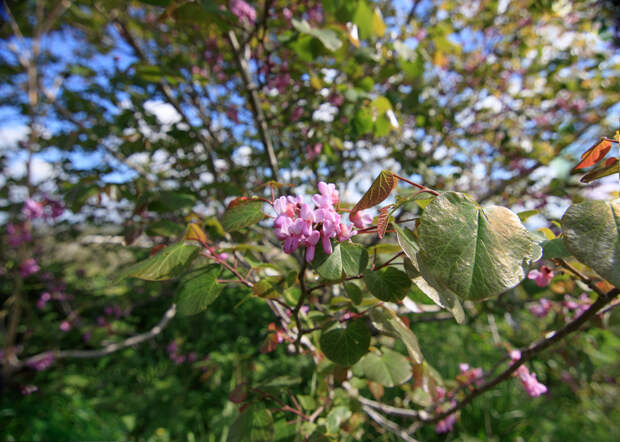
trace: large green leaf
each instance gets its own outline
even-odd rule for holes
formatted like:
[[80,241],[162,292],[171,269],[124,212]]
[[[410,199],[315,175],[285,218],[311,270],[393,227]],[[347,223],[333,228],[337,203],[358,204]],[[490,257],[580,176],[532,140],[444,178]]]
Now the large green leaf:
[[287,285],[284,276],[275,275],[273,276],[268,276],[255,283],[252,289],[253,294],[258,297],[272,299],[278,298],[281,296]]
[[419,276],[413,279],[413,283],[429,298],[439,306],[451,312],[458,324],[462,324],[465,320],[465,316],[463,308],[458,298],[450,289],[443,287],[436,288],[427,281],[421,276]]
[[213,264],[203,269],[198,270],[188,275],[188,277],[181,281],[177,304],[180,315],[192,315],[200,312],[206,309],[211,303],[215,301],[221,292],[224,286],[217,283],[217,279],[221,271],[221,266]]
[[342,42],[336,32],[330,29],[313,28],[306,20],[299,21],[293,18],[292,23],[294,28],[300,32],[315,37],[330,51],[336,51],[342,46]]
[[332,253],[328,255],[323,251],[322,247],[318,245],[315,258],[312,263],[318,274],[323,278],[327,280],[340,280],[342,277],[343,266],[341,252],[341,244],[337,244],[333,249]]
[[226,442],[260,442],[269,441],[273,439],[274,430],[273,425],[273,419],[270,411],[266,409],[262,402],[258,402],[247,407],[239,416],[232,425]]
[[423,357],[416,337],[413,333],[398,317],[393,311],[385,307],[371,309],[370,317],[376,327],[384,333],[402,340],[415,363],[422,363]]
[[527,269],[531,262],[541,258],[542,249],[529,234],[516,215],[507,208],[496,206],[482,208],[468,196],[454,192],[446,192],[433,200],[426,208],[421,219],[418,240],[421,249],[417,256],[422,275],[428,281],[433,281],[452,290],[457,295],[465,299],[480,300],[496,296],[517,285],[524,279]]
[[352,413],[349,407],[343,406],[336,406],[328,413],[326,421],[327,427],[328,432],[332,434],[339,434],[340,425],[351,417]]
[[362,370],[366,378],[370,380],[381,384],[387,387],[391,387],[405,383],[412,377],[412,368],[411,364],[406,357],[388,348],[383,348],[381,353],[371,352],[364,356],[357,364]]
[[368,271],[364,273],[364,280],[371,293],[380,300],[390,302],[397,302],[403,299],[406,295],[412,283],[406,273],[393,267],[388,267],[377,271]]
[[397,179],[391,171],[387,170],[382,170],[371,186],[350,212],[353,213],[368,208],[373,207],[386,199],[395,188],[397,184]]
[[394,223],[393,222],[393,227],[397,234],[397,240],[402,249],[411,262],[416,268],[418,267],[417,260],[417,254],[420,249],[413,235],[413,232]]
[[340,251],[342,263],[342,268],[347,276],[356,276],[364,272],[368,263],[368,253],[364,247],[359,244],[348,242],[344,242],[340,244]]
[[169,246],[145,260],[132,265],[120,273],[117,279],[119,280],[128,277],[133,277],[146,280],[155,281],[167,280],[176,276],[187,266],[198,252],[198,247],[193,245],[180,242]]
[[370,333],[364,321],[357,318],[357,320],[349,321],[346,328],[333,328],[323,333],[322,334],[319,341],[321,349],[325,356],[332,361],[344,366],[350,366],[356,363],[363,355],[367,353],[370,343]]
[[551,240],[546,240],[541,243],[543,249],[543,253],[542,258],[544,259],[563,258],[571,256],[571,254],[566,247],[563,238],[555,238]]
[[263,205],[263,201],[256,199],[250,199],[241,197],[234,200],[229,204],[221,220],[221,224],[226,231],[235,231],[252,225],[263,219],[265,216],[262,210]]
[[362,39],[367,39],[372,35],[373,31],[373,15],[371,10],[367,4],[365,0],[358,0],[358,4],[353,17],[353,22],[357,25],[359,32],[359,37]]
[[577,259],[590,267],[615,286],[620,287],[620,198],[612,201],[589,201],[571,205],[564,215],[561,221],[563,232],[563,237],[567,248]]

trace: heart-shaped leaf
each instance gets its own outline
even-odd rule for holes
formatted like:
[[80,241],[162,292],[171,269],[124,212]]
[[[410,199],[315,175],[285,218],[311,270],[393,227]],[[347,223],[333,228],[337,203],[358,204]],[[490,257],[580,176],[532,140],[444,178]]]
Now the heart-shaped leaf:
[[462,299],[480,300],[496,296],[517,285],[524,279],[530,263],[541,257],[542,249],[524,227],[516,214],[504,207],[494,206],[483,209],[469,197],[463,194],[454,192],[446,192],[433,200],[426,208],[420,221],[418,241],[421,249],[417,256],[422,275],[428,281],[436,281],[439,285],[447,287]]
[[220,294],[224,286],[217,283],[217,278],[221,271],[221,267],[214,264],[192,273],[182,281],[180,286],[177,305],[180,315],[192,315],[200,312],[206,309]]
[[340,244],[340,252],[342,263],[342,268],[347,276],[356,276],[364,272],[368,263],[368,253],[362,245],[351,242],[344,242]]
[[356,363],[363,355],[367,353],[370,343],[370,333],[367,326],[363,320],[358,319],[349,322],[346,328],[333,328],[322,334],[319,341],[321,349],[325,356],[332,361],[344,366],[350,366]]
[[371,310],[370,317],[376,327],[384,333],[399,339],[404,343],[411,357],[415,363],[421,363],[423,359],[422,353],[419,347],[418,340],[411,330],[398,317],[394,312],[386,307],[379,307]]
[[240,197],[232,201],[228,206],[221,220],[221,224],[226,231],[235,231],[252,225],[263,219],[265,216],[262,210],[263,205],[263,201],[255,198]]
[[371,186],[351,211],[351,214],[374,206],[386,199],[395,188],[397,184],[397,179],[391,171],[387,170],[382,170]]
[[436,304],[452,313],[457,323],[461,324],[465,321],[465,316],[463,308],[457,296],[449,289],[445,287],[441,287],[437,289],[421,276],[419,276],[413,279],[413,283],[429,298]]
[[620,198],[612,201],[588,201],[570,206],[564,215],[561,221],[563,232],[563,237],[568,251],[580,261],[590,267],[616,287],[620,287]]
[[340,280],[342,277],[343,265],[341,253],[341,245],[337,244],[329,255],[325,253],[320,245],[317,248],[315,257],[312,263],[313,266],[319,275],[326,280]]
[[265,409],[265,405],[261,402],[257,402],[247,407],[239,416],[232,425],[226,442],[260,442],[273,440],[274,431],[273,424],[273,419],[270,411]]
[[118,281],[127,277],[133,277],[145,280],[156,281],[160,281],[169,279],[179,275],[186,266],[194,257],[198,252],[198,247],[184,242],[180,242],[167,247],[147,259],[132,265],[120,273],[117,279]]
[[411,231],[396,224],[393,225],[397,235],[397,240],[403,251],[410,260],[414,267],[418,268],[417,259],[417,253],[419,252],[420,248]]
[[388,267],[377,271],[368,271],[364,273],[364,280],[371,293],[380,300],[390,302],[397,302],[403,299],[406,295],[412,283],[406,273],[393,267]]
[[387,387],[391,387],[405,383],[412,377],[412,366],[408,359],[404,356],[385,347],[380,353],[370,352],[362,358],[357,364],[362,370],[366,378]]

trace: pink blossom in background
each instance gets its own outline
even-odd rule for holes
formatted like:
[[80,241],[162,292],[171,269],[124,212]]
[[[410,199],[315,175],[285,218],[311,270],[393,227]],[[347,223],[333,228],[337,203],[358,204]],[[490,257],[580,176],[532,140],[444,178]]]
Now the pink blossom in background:
[[344,103],[344,98],[342,95],[338,94],[333,94],[329,97],[328,101],[333,105],[339,107]]
[[368,226],[372,223],[373,219],[372,215],[368,213],[364,213],[363,211],[358,211],[353,213],[350,213],[349,218],[350,220],[358,229],[362,229]]
[[308,10],[308,18],[310,22],[317,23],[321,23],[323,20],[323,12],[321,6],[316,6]]
[[574,318],[578,317],[586,311],[590,306],[592,302],[589,297],[586,293],[582,293],[577,300],[569,295],[565,295],[563,303],[564,307],[569,310],[574,310],[575,314]]
[[59,329],[64,332],[67,332],[71,330],[71,323],[67,320],[64,321],[63,320],[59,326]]
[[41,357],[27,365],[37,371],[42,371],[47,369],[53,364],[54,358],[53,353],[49,352],[42,355]]
[[292,11],[288,8],[284,8],[282,11],[282,14],[284,18],[288,21],[290,21],[291,20],[293,15]]
[[250,24],[254,24],[256,20],[256,10],[249,4],[242,0],[231,0],[229,4],[230,4],[230,10],[234,15],[238,17],[240,21]]
[[38,391],[38,387],[35,385],[30,384],[28,385],[22,386],[20,389],[22,395],[29,395],[33,393]]
[[42,293],[36,304],[37,308],[42,309],[44,308],[47,303],[51,300],[51,295],[49,292],[46,292]]
[[44,208],[42,203],[36,202],[31,199],[27,199],[24,204],[23,209],[22,207],[22,212],[24,216],[29,219],[33,219],[42,218],[44,214]]
[[456,421],[456,417],[454,413],[441,420],[437,423],[437,424],[435,429],[436,433],[440,434],[447,433],[453,430],[453,427]]
[[45,198],[45,205],[48,209],[49,214],[48,217],[55,219],[59,217],[64,213],[65,209],[64,205],[60,202],[49,198]]
[[10,247],[15,248],[19,247],[23,244],[32,240],[32,236],[29,229],[29,226],[25,224],[14,224],[8,223],[6,229],[8,237],[8,243]]
[[553,278],[554,274],[552,270],[548,267],[543,265],[539,270],[535,270],[537,269],[531,270],[528,274],[528,279],[534,280],[538,287],[544,287],[548,285]]
[[466,384],[470,384],[474,382],[478,385],[480,385],[482,381],[483,372],[481,368],[470,368],[469,364],[465,363],[460,363],[459,366],[460,373],[459,377],[464,380]]
[[[535,373],[530,373],[527,369],[520,372],[519,377],[521,381],[523,386],[530,397],[536,397],[547,392],[547,387],[538,381]],[[525,366],[521,366],[521,368]]]
[[306,159],[311,160],[318,156],[321,152],[323,147],[322,143],[316,143],[313,145],[306,145]]
[[293,121],[294,122],[299,120],[302,116],[304,112],[304,111],[303,107],[299,106],[296,106],[291,113],[291,121]]
[[239,124],[238,113],[237,108],[232,105],[227,108],[226,113],[227,118],[234,122],[234,123]]
[[39,271],[40,269],[37,262],[34,258],[27,258],[20,266],[20,275],[25,278]]
[[545,317],[553,306],[552,302],[545,298],[541,298],[538,302],[529,306],[529,311],[534,315],[540,318]]

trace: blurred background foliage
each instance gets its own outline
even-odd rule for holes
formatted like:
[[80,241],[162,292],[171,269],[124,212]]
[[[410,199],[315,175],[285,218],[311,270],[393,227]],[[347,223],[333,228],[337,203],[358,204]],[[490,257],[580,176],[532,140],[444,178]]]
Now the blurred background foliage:
[[[122,266],[147,256],[152,246],[173,242],[182,235],[188,221],[197,220],[223,251],[237,242],[251,245],[236,251],[255,263],[275,258],[273,235],[260,228],[229,236],[218,222],[230,197],[253,194],[271,197],[265,181],[282,182],[283,191],[305,192],[321,180],[337,183],[344,201],[354,203],[383,167],[437,189],[465,191],[481,201],[540,211],[528,226],[550,228],[571,201],[617,195],[617,177],[584,187],[569,171],[580,153],[600,136],[611,136],[618,123],[618,11],[613,2],[524,1],[280,1],[249,2],[256,15],[234,12],[233,1],[121,0],[21,1],[3,4],[0,34],[0,165],[0,223],[19,223],[24,199],[60,198],[68,210],[54,222],[32,222],[33,242],[18,251],[2,245],[0,283],[3,355],[14,346],[20,359],[52,349],[94,349],[151,329],[174,300],[176,283],[110,282]],[[39,371],[25,367],[2,375],[0,413],[1,440],[225,440],[239,409],[228,397],[240,382],[290,392],[310,414],[318,405],[312,396],[321,386],[310,357],[289,355],[284,344],[271,353],[260,353],[273,317],[266,305],[239,287],[229,287],[206,312],[187,318],[175,318],[160,334],[139,346],[96,359],[62,359]],[[618,314],[549,350],[532,365],[550,394],[530,400],[515,381],[504,383],[464,409],[453,433],[439,436],[431,425],[418,432],[419,440],[614,440],[620,415],[618,405]],[[545,296],[560,303],[565,295],[579,296],[580,287],[560,282],[542,290],[529,282],[482,306],[468,323],[410,321],[428,360],[449,385],[458,373],[458,361],[489,370],[507,351],[496,336],[518,348],[563,324],[567,313],[560,309],[541,320],[524,307]],[[337,396],[333,404],[349,406],[353,414],[330,435],[339,440],[394,440],[365,420],[357,402]],[[276,440],[300,440],[290,414],[280,413],[275,418]],[[16,281],[17,267],[26,256],[35,256],[43,271]],[[9,341],[9,324],[18,291],[21,315],[17,334]],[[37,307],[43,292],[52,293],[52,301]],[[385,397],[398,398],[398,387],[385,389]],[[39,390],[25,395],[25,386],[36,386]],[[59,328],[65,320],[72,324],[68,332]],[[325,412],[320,423],[331,428]]]

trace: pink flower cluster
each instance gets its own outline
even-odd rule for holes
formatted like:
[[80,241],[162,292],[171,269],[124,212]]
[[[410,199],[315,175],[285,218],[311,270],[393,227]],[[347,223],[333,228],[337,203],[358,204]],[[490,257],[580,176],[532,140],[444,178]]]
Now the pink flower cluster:
[[[516,376],[518,376],[521,381],[524,388],[530,397],[536,397],[547,392],[548,390],[546,386],[538,381],[535,373],[531,373],[525,365],[520,365],[514,374]],[[510,352],[510,356],[513,362],[513,363],[521,358],[521,352],[518,350],[514,350]]]
[[477,386],[481,384],[482,380],[483,372],[481,368],[470,368],[469,364],[465,363],[460,363],[459,366],[460,373],[457,377],[458,381],[468,385],[475,382]]
[[30,230],[29,223],[19,224],[13,224],[9,223],[6,228],[8,237],[8,243],[11,248],[17,248],[23,244],[28,242],[32,240],[32,236]]
[[22,277],[25,278],[33,274],[39,272],[40,268],[37,262],[34,258],[28,258],[23,262],[21,263],[19,272]]
[[37,371],[41,371],[45,370],[50,367],[53,363],[54,359],[53,353],[47,352],[39,358],[34,361],[29,363],[29,367]]
[[195,362],[198,358],[197,352],[191,352],[187,355],[179,354],[179,350],[176,341],[172,340],[167,347],[167,351],[170,359],[178,365],[182,364],[186,362],[190,363]]
[[[590,306],[592,302],[590,298],[586,293],[582,293],[576,301],[573,297],[565,294],[563,305],[567,310],[571,311],[572,310],[576,312],[574,318],[578,317],[586,311]],[[567,316],[566,318],[567,322],[569,319]]]
[[543,265],[539,270],[535,269],[530,271],[528,274],[528,279],[534,280],[538,287],[546,287],[550,283],[553,278],[554,274],[552,270],[548,266]]
[[26,200],[22,209],[22,213],[26,218],[31,220],[40,218],[55,219],[59,217],[65,211],[64,207],[60,202],[47,198],[42,202],[38,202],[31,199]]
[[317,185],[320,193],[313,195],[312,199],[315,205],[314,209],[299,196],[282,196],[274,201],[273,206],[278,215],[274,222],[274,228],[277,238],[283,242],[283,251],[291,255],[301,246],[306,247],[305,260],[310,263],[314,259],[316,246],[320,239],[325,254],[332,254],[331,238],[335,238],[339,242],[346,241],[357,233],[350,225],[346,225],[342,222],[341,217],[336,211],[334,206],[339,203],[339,193],[336,189],[334,184],[321,182]]
[[230,0],[230,10],[234,15],[238,17],[240,21],[250,24],[254,24],[256,20],[256,12],[255,8],[250,5],[242,0]]
[[540,318],[542,318],[546,316],[553,306],[552,302],[545,298],[541,298],[538,302],[529,306],[529,311],[534,315]]

